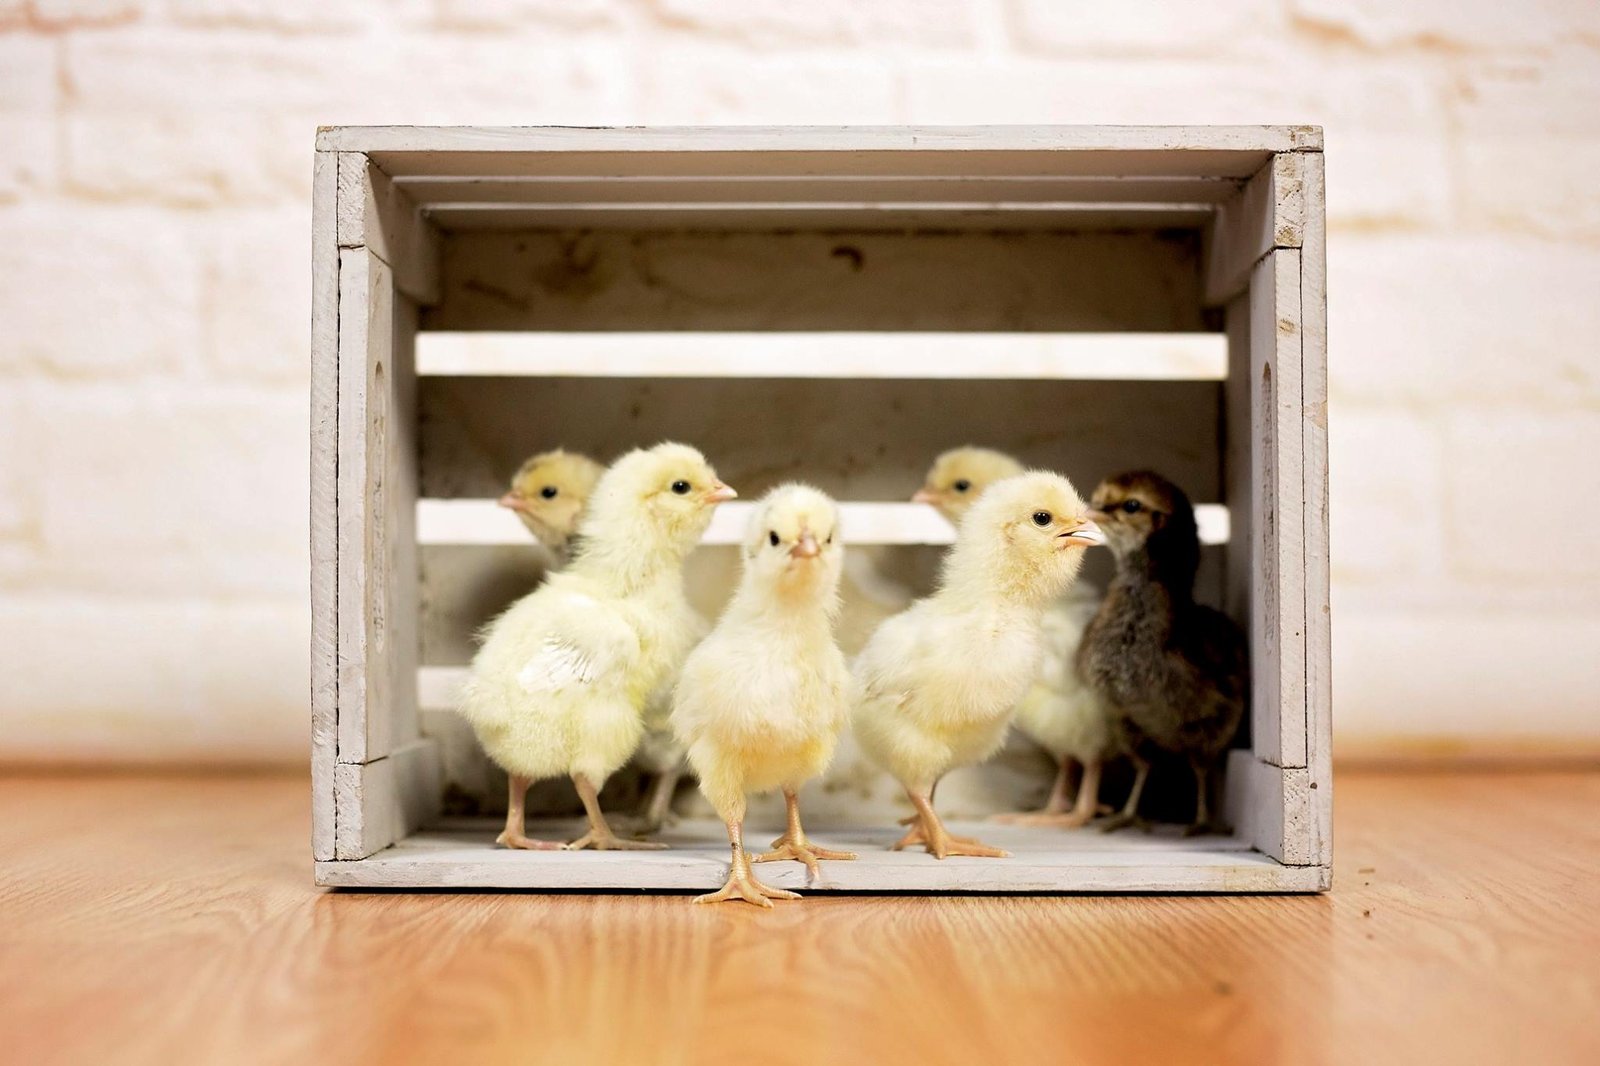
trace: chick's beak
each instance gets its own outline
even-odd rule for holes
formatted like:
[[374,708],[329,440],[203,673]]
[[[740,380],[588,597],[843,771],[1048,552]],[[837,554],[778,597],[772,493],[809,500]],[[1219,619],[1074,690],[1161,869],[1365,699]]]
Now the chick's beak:
[[820,552],[819,544],[810,531],[806,530],[802,532],[801,536],[790,552],[791,556],[795,558],[812,558],[817,556]]
[[717,479],[711,489],[704,498],[708,504],[716,504],[737,498],[738,494],[733,488]]
[[911,498],[911,502],[936,505],[939,499],[939,494],[933,490],[924,487],[916,491]]
[[1097,546],[1106,544],[1106,537],[1097,524],[1092,520],[1086,520],[1082,524],[1062,535],[1069,543],[1085,546]]
[[526,505],[520,496],[513,492],[508,492],[497,500],[497,505],[507,509],[520,512],[526,509]]

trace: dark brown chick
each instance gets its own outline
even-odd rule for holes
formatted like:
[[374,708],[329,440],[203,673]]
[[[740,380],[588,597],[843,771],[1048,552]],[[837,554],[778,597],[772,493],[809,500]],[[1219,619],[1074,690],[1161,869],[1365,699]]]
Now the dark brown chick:
[[1180,488],[1153,472],[1139,471],[1106,479],[1093,492],[1091,517],[1101,528],[1116,558],[1117,572],[1078,649],[1078,671],[1108,706],[1137,773],[1124,809],[1105,824],[1106,831],[1139,821],[1137,811],[1154,752],[1166,751],[1188,758],[1197,780],[1197,810],[1190,832],[1204,832],[1212,826],[1208,782],[1237,729],[1248,699],[1248,657],[1245,637],[1232,620],[1216,610],[1194,603],[1193,592],[1200,547],[1192,504]]

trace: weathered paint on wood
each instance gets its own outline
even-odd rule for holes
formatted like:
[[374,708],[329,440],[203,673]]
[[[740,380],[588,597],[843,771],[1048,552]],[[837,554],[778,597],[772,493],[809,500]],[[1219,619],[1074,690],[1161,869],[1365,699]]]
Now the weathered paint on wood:
[[317,859],[332,859],[335,848],[334,768],[337,758],[338,671],[337,650],[337,574],[338,552],[337,497],[338,457],[338,371],[340,266],[336,230],[337,160],[333,153],[317,152],[314,159],[312,256],[313,288],[310,391],[310,586],[311,636],[310,661],[312,726],[313,852]]
[[439,302],[440,235],[436,227],[423,215],[411,198],[361,153],[343,152],[338,155],[340,193],[338,226],[340,247],[364,247],[390,267],[398,290],[423,305]]
[[1302,245],[1308,211],[1305,190],[1306,153],[1285,153],[1275,156],[1269,165],[1263,167],[1236,196],[1219,204],[1208,242],[1204,299],[1209,306],[1226,303],[1245,289],[1258,262],[1275,248],[1297,248]]
[[409,836],[438,816],[441,793],[438,745],[428,737],[413,741],[370,763],[337,765],[336,790],[339,812],[336,854],[339,860],[362,859]]
[[1315,782],[1306,767],[1280,767],[1263,761],[1247,750],[1230,751],[1226,785],[1225,812],[1236,836],[1270,857],[1287,865],[1325,868],[1327,861],[1321,818],[1321,783]]

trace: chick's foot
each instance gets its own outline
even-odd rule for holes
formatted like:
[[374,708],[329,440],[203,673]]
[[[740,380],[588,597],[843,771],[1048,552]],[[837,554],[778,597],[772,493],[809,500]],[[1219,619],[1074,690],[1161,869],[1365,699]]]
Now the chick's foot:
[[854,852],[834,850],[821,847],[802,837],[795,838],[786,834],[772,842],[772,850],[754,858],[753,862],[792,860],[804,863],[811,877],[821,876],[818,860],[843,861],[854,860],[858,857]]
[[741,851],[730,863],[728,878],[723,887],[715,892],[696,897],[695,903],[710,903],[739,900],[758,906],[771,909],[773,899],[791,900],[801,898],[797,893],[769,886],[756,879],[752,872],[749,858]]
[[1136,827],[1147,833],[1151,832],[1153,828],[1152,823],[1141,816],[1126,812],[1121,812],[1104,821],[1099,827],[1102,832],[1109,833],[1131,826]]
[[604,851],[609,850],[666,850],[668,845],[656,842],[634,840],[616,837],[609,829],[600,830],[592,828],[587,834],[563,846],[565,850],[575,851],[589,849]]
[[531,850],[561,850],[564,846],[560,841],[548,841],[531,838],[522,833],[506,830],[497,836],[496,844],[510,849]]

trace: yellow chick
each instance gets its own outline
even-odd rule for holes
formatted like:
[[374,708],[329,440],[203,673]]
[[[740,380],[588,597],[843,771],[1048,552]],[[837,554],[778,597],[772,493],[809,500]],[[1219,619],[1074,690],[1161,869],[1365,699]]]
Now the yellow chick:
[[497,501],[499,505],[513,511],[537,540],[564,564],[567,560],[570,541],[578,527],[583,509],[604,471],[603,465],[585,455],[556,449],[529,457],[513,476],[510,489]]
[[893,846],[896,851],[919,842],[938,859],[951,855],[1004,857],[1002,850],[949,834],[932,807],[934,786],[948,770],[986,760],[1002,743],[1015,707],[1037,676],[1043,645],[1041,633],[1045,609],[1076,580],[1086,548],[1104,542],[1084,502],[1065,478],[1045,472],[1030,472],[992,484],[963,517],[955,544],[947,556],[937,592],[881,625],[858,657],[855,671],[860,693],[852,718],[857,739],[865,753],[900,782],[917,811],[909,832]]
[[787,830],[757,862],[795,858],[816,875],[819,859],[852,860],[855,854],[821,848],[810,842],[801,827],[797,790],[826,769],[848,714],[850,674],[834,636],[843,548],[837,535],[838,509],[830,497],[807,485],[791,484],[772,489],[755,511],[745,539],[741,583],[714,630],[689,656],[676,689],[672,721],[704,794],[726,824],[732,851],[727,883],[718,891],[698,898],[700,903],[739,899],[768,908],[771,900],[797,898],[794,893],[764,885],[755,878],[741,839],[747,793],[782,789],[787,807]]
[[948,450],[937,457],[928,472],[923,487],[913,495],[912,501],[932,505],[947,520],[957,526],[979,494],[995,482],[1024,473],[1023,465],[1007,454],[991,449],[967,446]]
[[[530,532],[552,553],[558,566],[565,565],[587,501],[605,468],[585,455],[557,449],[532,456],[522,464],[513,479],[511,488],[497,503],[516,512]],[[683,773],[685,753],[672,733],[667,720],[670,710],[670,685],[665,686],[646,706],[645,732],[635,756],[635,762],[651,779],[640,813],[644,832],[655,832],[665,822],[674,793]],[[698,641],[710,628],[697,612],[692,636]]]
[[[1099,599],[1088,586],[1075,583],[1066,596],[1052,603],[1043,617],[1044,651],[1038,676],[1018,706],[1014,724],[1020,733],[1052,755],[1059,765],[1055,782],[1044,808],[1035,812],[1000,814],[994,820],[1007,823],[1075,827],[1087,824],[1099,811],[1099,786],[1102,764],[1113,745],[1112,722],[1108,708],[1095,692],[1080,679],[1075,660],[1084,633],[1098,609]],[[945,452],[936,459],[914,500],[931,504],[956,525],[984,491],[996,481],[1022,471],[1022,465],[1004,452],[965,446]],[[1074,770],[1081,766],[1083,774],[1074,798],[1072,783]]]
[[697,617],[683,594],[682,562],[703,536],[715,505],[736,496],[696,449],[680,444],[666,443],[620,457],[601,477],[579,523],[580,543],[572,563],[491,623],[473,664],[462,708],[487,753],[510,775],[507,823],[496,842],[512,848],[546,849],[564,846],[525,836],[524,796],[533,779],[571,775],[587,813],[591,830],[565,848],[652,848],[662,846],[618,839],[610,830],[596,798],[607,777],[629,759],[640,741],[646,704],[674,676],[693,645]]

